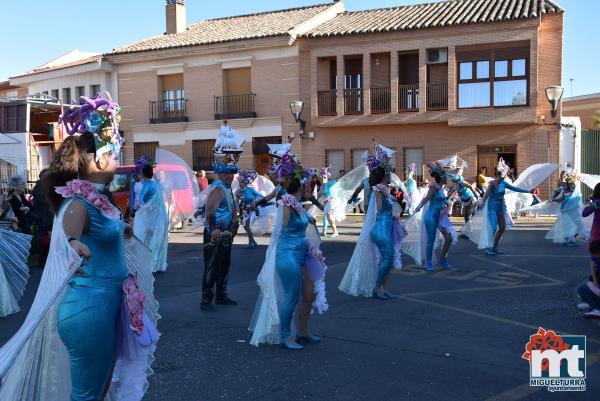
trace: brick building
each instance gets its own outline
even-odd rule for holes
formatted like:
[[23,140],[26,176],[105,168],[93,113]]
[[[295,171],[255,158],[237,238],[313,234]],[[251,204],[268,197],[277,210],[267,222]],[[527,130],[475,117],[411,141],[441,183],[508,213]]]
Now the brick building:
[[474,177],[478,166],[493,166],[500,155],[520,171],[535,162],[559,161],[559,127],[552,117],[544,89],[550,85],[561,85],[563,21],[563,11],[550,0],[451,1],[344,13],[310,31],[301,38],[300,72],[302,96],[310,117],[306,129],[310,134],[302,140],[303,158],[310,164],[329,164],[335,169],[349,169],[361,162],[361,155],[374,139],[398,151],[394,166],[401,173],[411,161],[420,165],[456,153],[470,163],[464,175]]
[[195,169],[212,170],[212,149],[224,119],[249,140],[240,162],[242,167],[264,171],[270,164],[266,143],[278,143],[298,126],[290,113],[289,102],[298,100],[300,93],[298,37],[344,11],[343,2],[201,21],[185,27],[185,3],[181,0],[167,0],[166,8],[167,30],[165,34],[120,47],[105,55],[118,69],[119,102],[123,109],[122,126],[126,140],[125,155],[125,163],[131,163],[143,153],[152,155],[158,146],[179,154]]

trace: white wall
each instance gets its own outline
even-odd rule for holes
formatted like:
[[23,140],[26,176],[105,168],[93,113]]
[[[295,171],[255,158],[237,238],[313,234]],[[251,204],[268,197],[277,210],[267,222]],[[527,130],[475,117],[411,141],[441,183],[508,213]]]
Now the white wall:
[[50,78],[32,82],[28,84],[24,84],[28,89],[29,94],[41,93],[47,91],[50,96],[55,88],[59,90],[59,97],[62,97],[62,88],[71,88],[71,96],[74,101],[77,96],[76,87],[81,86],[85,86],[85,96],[95,96],[96,94],[90,94],[90,85],[100,85],[100,90],[109,92],[113,98],[113,100],[118,102],[118,93],[116,85],[116,79],[112,77],[116,73],[101,71],[93,71],[70,75],[67,75],[69,69],[65,69],[65,75],[60,77]]
[[10,134],[0,134],[0,159],[4,160],[17,166],[19,174],[24,174],[29,165],[28,160],[28,133],[12,133]]

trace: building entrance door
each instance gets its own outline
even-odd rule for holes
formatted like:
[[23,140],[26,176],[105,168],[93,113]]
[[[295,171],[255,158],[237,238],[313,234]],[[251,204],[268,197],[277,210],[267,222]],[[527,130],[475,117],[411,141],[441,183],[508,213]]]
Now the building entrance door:
[[485,145],[483,146],[478,146],[478,173],[481,167],[487,167],[488,172],[487,176],[493,177],[495,168],[500,157],[502,157],[509,166],[517,169],[516,160],[516,145]]

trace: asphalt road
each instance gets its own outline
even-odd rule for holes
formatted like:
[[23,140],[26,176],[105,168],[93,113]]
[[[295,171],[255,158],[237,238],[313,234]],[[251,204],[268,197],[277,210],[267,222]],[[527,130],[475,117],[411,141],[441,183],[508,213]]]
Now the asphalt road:
[[[271,400],[341,400],[600,400],[600,327],[582,319],[576,308],[575,286],[589,275],[586,247],[570,248],[554,245],[542,238],[549,225],[521,223],[506,235],[502,247],[506,255],[487,258],[469,240],[461,240],[451,251],[450,259],[456,269],[431,273],[412,265],[407,257],[403,271],[393,273],[389,288],[401,297],[386,301],[352,297],[339,292],[337,288],[358,237],[359,226],[351,224],[342,228],[343,235],[336,239],[326,239],[322,247],[329,266],[327,280],[330,309],[325,315],[313,315],[311,321],[314,333],[323,337],[321,344],[306,347],[303,351],[289,351],[276,346],[250,346],[247,327],[255,305],[258,289],[255,280],[261,268],[268,238],[260,238],[260,247],[254,250],[243,250],[244,236],[238,238],[234,247],[230,286],[230,296],[239,301],[239,306],[221,306],[215,314],[199,311],[202,268],[200,234],[189,232],[173,233],[169,249],[169,267],[167,272],[156,276],[156,295],[160,303],[160,338],[150,388],[144,400],[152,401]],[[521,357],[526,343],[539,327],[556,330],[560,334],[587,335],[587,391],[582,393],[550,393],[545,389],[529,387],[529,364]],[[0,320],[0,344],[4,343],[24,319],[25,311]],[[42,270],[35,268],[22,305],[26,311],[33,297]]]

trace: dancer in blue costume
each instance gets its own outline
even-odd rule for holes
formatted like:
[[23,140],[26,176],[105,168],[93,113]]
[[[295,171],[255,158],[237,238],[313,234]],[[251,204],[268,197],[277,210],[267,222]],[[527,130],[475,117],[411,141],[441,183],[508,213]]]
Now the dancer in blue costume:
[[145,313],[147,305],[156,312],[156,304],[152,294],[152,284],[148,268],[150,257],[144,246],[132,239],[125,245],[125,239],[131,239],[132,229],[120,219],[122,213],[100,192],[113,178],[122,141],[119,131],[120,107],[109,98],[82,98],[82,106],[71,108],[60,118],[68,135],[64,140],[42,181],[42,186],[55,217],[50,251],[34,301],[21,329],[0,349],[0,400],[51,400],[96,401],[111,399],[139,401],[148,387],[147,379],[158,334],[153,326],[158,315],[150,313],[152,319]]
[[409,215],[412,215],[418,204],[421,199],[421,195],[417,185],[417,182],[414,177],[416,173],[416,163],[411,163],[408,168],[407,174],[407,178],[405,182],[405,185],[407,192],[406,196],[408,205],[408,211]]
[[257,215],[259,209],[255,206],[263,197],[260,193],[250,186],[258,176],[255,170],[241,170],[239,173],[239,183],[240,189],[237,195],[240,203],[241,220],[244,228],[248,235],[249,245],[245,248],[250,249],[256,248],[257,244],[251,229],[251,224],[253,217]]
[[[305,184],[309,176],[308,172],[303,169],[302,165],[291,157],[282,160],[283,164],[289,165],[289,169],[279,169],[279,177],[287,176],[288,185],[287,194],[283,196],[281,202],[284,206],[281,234],[276,249],[276,271],[280,278],[285,294],[280,313],[280,344],[285,348],[298,351],[304,347],[297,342],[305,342],[310,344],[320,342],[320,338],[310,333],[308,329],[308,320],[315,297],[315,283],[310,279],[311,273],[304,270],[309,248],[306,233],[309,224],[316,224],[315,220],[305,211],[300,201],[305,194]],[[298,333],[295,340],[291,338],[291,326],[292,318],[298,306]]]
[[447,170],[437,163],[429,165],[430,174],[435,182],[431,183],[428,191],[415,210],[415,214],[419,212],[425,205],[429,203],[423,219],[425,226],[427,236],[427,240],[425,253],[426,259],[426,269],[430,271],[434,271],[433,264],[433,253],[438,229],[444,237],[444,242],[438,262],[443,268],[452,268],[452,265],[448,262],[447,257],[448,252],[453,241],[453,231],[451,225],[447,224],[443,224],[447,219],[447,213],[448,201],[444,186],[447,176]]
[[215,146],[213,168],[220,178],[209,186],[207,199],[205,207],[204,256],[204,268],[201,311],[215,311],[213,300],[216,304],[225,305],[237,305],[237,302],[228,297],[227,285],[231,261],[231,254],[233,241],[239,226],[239,216],[232,191],[231,186],[235,175],[239,171],[238,162],[245,139],[238,134],[225,124],[221,128],[221,134]]
[[580,179],[577,173],[571,170],[566,170],[562,176],[561,186],[557,188],[552,198],[552,202],[561,203],[556,222],[547,234],[545,239],[550,239],[554,242],[563,244],[572,247],[577,246],[576,239],[578,235],[584,238],[590,235],[586,232],[586,228],[581,214],[583,210],[582,197],[581,193],[577,188],[577,184]]
[[149,156],[143,155],[140,159],[136,161],[136,169],[135,173],[143,177],[142,189],[139,196],[138,208],[135,216],[133,228],[135,236],[143,242],[152,252],[152,272],[164,272],[167,270],[168,248],[170,226],[169,219],[161,184],[154,179],[154,168],[156,164]]
[[493,237],[493,241],[492,246],[486,249],[486,255],[491,256],[499,254],[498,245],[506,229],[508,221],[510,223],[510,216],[508,215],[504,198],[507,189],[520,193],[529,193],[532,191],[514,186],[505,181],[507,175],[510,167],[500,158],[495,171],[495,179],[489,183],[481,202],[479,208],[483,208],[487,204],[487,217],[490,228],[489,235]]
[[329,224],[333,230],[331,237],[338,237],[339,235],[336,224],[337,221],[342,221],[345,217],[344,209],[340,207],[335,197],[333,197],[331,189],[336,181],[331,179],[332,177],[328,167],[320,169],[320,174],[323,184],[321,187],[321,191],[322,201],[324,206],[323,227],[322,235],[327,237],[327,229]]
[[369,177],[365,177],[362,182],[355,190],[348,202],[349,205],[354,203],[358,203],[359,199],[358,196],[362,191],[364,195],[364,202],[363,200],[364,208],[364,212],[367,213],[370,200],[371,192],[371,188],[369,184]]
[[[455,192],[460,200],[463,212],[465,225],[469,222],[476,210],[476,202],[478,198],[477,192],[471,185],[467,183],[459,172],[448,175],[448,186],[450,190],[448,197],[451,198]],[[461,234],[463,238],[467,236],[465,234]]]

